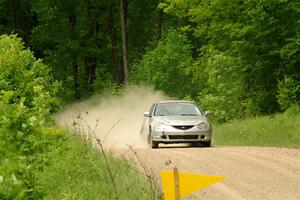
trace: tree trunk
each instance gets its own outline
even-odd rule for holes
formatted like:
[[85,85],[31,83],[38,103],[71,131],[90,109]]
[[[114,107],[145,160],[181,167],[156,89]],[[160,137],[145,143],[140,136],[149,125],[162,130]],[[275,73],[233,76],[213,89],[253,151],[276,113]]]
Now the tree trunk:
[[87,32],[85,36],[84,45],[85,50],[84,65],[84,69],[83,84],[84,92],[87,96],[88,95],[90,91],[90,87],[89,83],[91,70],[90,70],[92,62],[92,59],[90,55],[89,54],[89,40],[92,38],[93,34],[93,20],[95,20],[94,18],[92,21],[91,17],[92,7],[91,2],[90,0],[86,0],[86,22],[88,26]]
[[97,6],[93,4],[91,0],[86,0],[86,16],[88,27],[87,34],[86,32],[85,39],[85,43],[84,45],[86,49],[86,54],[84,60],[84,88],[87,95],[94,91],[94,87],[93,85],[96,78],[96,58],[90,50],[90,46],[91,42],[96,42],[95,36],[95,32],[98,31],[98,20],[97,18],[99,17],[98,10]]
[[73,80],[74,96],[75,99],[80,99],[81,97],[80,91],[79,88],[79,83],[78,79],[79,81],[78,74],[79,68],[77,63],[75,62],[73,62],[72,65]]
[[[161,38],[162,25],[163,19],[163,10],[159,8],[158,7],[157,20],[156,35],[156,41],[158,42]],[[159,0],[159,5],[161,2],[161,0]]]
[[128,56],[127,39],[127,32],[126,28],[127,14],[127,0],[120,0],[120,10],[121,26],[122,40],[123,58],[123,62],[124,80],[124,85],[127,85],[128,83]]
[[[74,98],[76,99],[80,99],[81,97],[79,88],[79,84],[78,71],[79,71],[78,64],[76,60],[73,60],[72,65],[71,63],[72,67],[73,82]],[[76,35],[75,31],[76,21],[76,13],[74,5],[69,11],[69,36],[71,41],[75,40]],[[75,53],[73,49],[69,51],[74,53],[72,54],[74,55]]]
[[7,9],[10,9],[10,17],[12,21],[12,30],[9,31],[11,31],[18,34],[18,36],[22,38],[24,42],[27,47],[29,46],[29,42],[32,29],[35,22],[34,19],[32,11],[31,13],[32,4],[30,0],[24,0],[22,1],[18,0],[10,0]]
[[85,65],[84,72],[84,87],[86,91],[87,94],[94,91],[94,87],[93,85],[96,78],[96,66],[94,58],[91,57],[87,55],[84,60]]
[[111,47],[112,45],[111,52],[111,56],[112,72],[117,83],[121,83],[120,71],[120,67],[118,63],[117,55],[117,51],[116,38],[114,29],[113,12],[113,4],[112,2],[108,4],[108,13],[107,28],[110,34],[111,42]]

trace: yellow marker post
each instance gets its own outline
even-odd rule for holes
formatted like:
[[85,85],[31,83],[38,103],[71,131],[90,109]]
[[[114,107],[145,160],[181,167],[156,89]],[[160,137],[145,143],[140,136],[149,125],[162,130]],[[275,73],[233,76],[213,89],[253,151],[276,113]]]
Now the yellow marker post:
[[215,176],[198,174],[184,173],[178,173],[177,167],[176,169],[175,167],[173,171],[161,171],[160,173],[162,181],[162,187],[164,195],[164,199],[167,200],[178,200],[183,197],[196,191],[211,185],[217,182],[221,181],[225,179],[225,177],[221,176]]
[[179,180],[179,176],[178,169],[175,167],[173,171],[174,183],[174,190],[175,200],[179,200],[180,196]]

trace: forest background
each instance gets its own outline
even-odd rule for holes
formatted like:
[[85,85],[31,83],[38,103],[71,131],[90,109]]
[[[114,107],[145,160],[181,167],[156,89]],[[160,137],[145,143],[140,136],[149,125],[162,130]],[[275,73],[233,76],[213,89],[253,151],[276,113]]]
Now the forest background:
[[169,96],[194,100],[205,109],[213,111],[217,121],[223,122],[235,118],[244,118],[260,115],[267,115],[282,111],[295,104],[299,104],[300,96],[299,84],[300,80],[300,33],[300,3],[295,0],[184,0],[169,1],[151,0],[144,1],[132,0],[109,1],[105,0],[72,0],[68,1],[48,0],[0,0],[0,34],[15,34],[23,40],[26,47],[33,51],[36,58],[41,58],[48,67],[55,80],[59,80],[62,86],[59,96],[66,102],[87,98],[95,93],[107,91],[117,92],[121,86],[128,83],[153,85],[156,89],[164,91]]

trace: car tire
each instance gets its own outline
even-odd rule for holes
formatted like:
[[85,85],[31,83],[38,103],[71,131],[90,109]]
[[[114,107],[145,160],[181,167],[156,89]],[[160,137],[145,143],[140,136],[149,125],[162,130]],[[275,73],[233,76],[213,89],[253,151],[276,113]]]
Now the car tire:
[[153,149],[157,149],[159,144],[160,143],[154,142],[152,140],[151,145],[152,150]]
[[151,135],[148,135],[148,143],[152,149],[154,149],[158,148],[159,143],[158,142],[154,142],[152,139]]
[[211,140],[203,142],[202,143],[205,148],[206,147],[211,147]]

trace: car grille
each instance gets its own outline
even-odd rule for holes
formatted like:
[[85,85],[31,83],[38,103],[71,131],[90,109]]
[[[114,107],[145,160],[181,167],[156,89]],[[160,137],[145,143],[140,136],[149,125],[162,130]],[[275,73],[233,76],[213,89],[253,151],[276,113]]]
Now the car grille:
[[169,135],[169,139],[198,139],[198,135]]
[[174,128],[182,130],[187,130],[195,126],[193,125],[182,125],[178,126],[173,126]]

